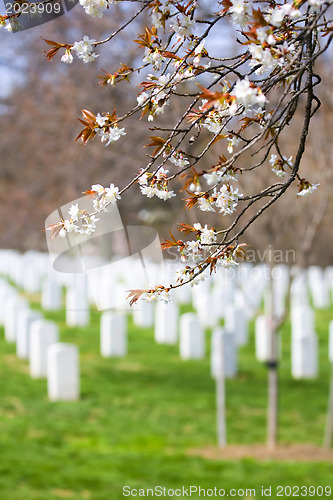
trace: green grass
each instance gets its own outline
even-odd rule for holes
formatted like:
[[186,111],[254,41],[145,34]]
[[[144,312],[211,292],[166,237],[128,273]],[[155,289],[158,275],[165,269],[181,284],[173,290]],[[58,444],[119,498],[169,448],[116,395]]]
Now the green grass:
[[[75,403],[50,403],[46,398],[46,380],[31,380],[27,363],[16,358],[14,344],[6,344],[1,331],[0,342],[1,365],[0,408],[0,500],[51,500],[59,498],[109,500],[124,498],[121,487],[128,484],[132,488],[153,488],[156,484],[174,489],[182,486],[199,485],[203,488],[255,488],[259,497],[261,485],[330,485],[332,465],[323,463],[296,463],[267,461],[261,462],[251,459],[228,461],[208,460],[187,455],[189,449],[215,444],[215,386],[209,374],[209,356],[203,361],[180,361],[177,346],[163,346],[155,344],[152,330],[135,328],[129,320],[129,355],[121,359],[102,359],[99,353],[99,314],[93,310],[91,326],[81,329],[67,327],[62,312],[44,315],[60,324],[61,340],[76,343],[80,347],[81,399]],[[283,354],[280,369],[280,439],[282,443],[302,442],[320,446],[323,438],[330,368],[327,358],[328,321],[333,317],[332,309],[317,314],[317,326],[320,337],[320,376],[314,381],[294,381],[290,374],[290,327],[287,323],[282,330]],[[255,360],[252,324],[249,345],[241,349],[239,355],[239,374],[237,379],[227,381],[227,411],[229,444],[265,443],[266,426],[266,368]],[[38,309],[38,301],[33,301],[32,306]],[[207,334],[207,352],[210,338]]]

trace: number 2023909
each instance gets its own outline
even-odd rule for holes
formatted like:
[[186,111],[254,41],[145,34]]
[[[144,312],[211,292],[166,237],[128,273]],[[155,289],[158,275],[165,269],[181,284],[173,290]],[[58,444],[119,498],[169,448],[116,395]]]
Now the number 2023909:
[[61,11],[61,3],[59,2],[47,1],[49,2],[29,3],[19,2],[7,3],[5,4],[6,8],[6,15],[29,14],[59,14]]

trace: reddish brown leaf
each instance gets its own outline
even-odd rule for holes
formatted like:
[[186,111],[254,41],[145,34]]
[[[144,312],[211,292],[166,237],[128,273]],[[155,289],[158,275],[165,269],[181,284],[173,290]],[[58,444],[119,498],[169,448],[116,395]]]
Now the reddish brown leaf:
[[128,290],[129,294],[126,299],[130,299],[131,298],[130,302],[130,306],[131,306],[138,301],[138,300],[146,291],[144,290],[137,289],[133,290]]

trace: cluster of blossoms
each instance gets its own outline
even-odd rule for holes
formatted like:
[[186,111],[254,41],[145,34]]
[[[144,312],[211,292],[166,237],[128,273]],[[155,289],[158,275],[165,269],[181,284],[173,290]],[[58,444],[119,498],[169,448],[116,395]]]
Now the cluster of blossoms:
[[146,47],[145,50],[145,55],[143,59],[143,63],[152,65],[153,67],[156,71],[160,70],[162,65],[165,60],[158,48],[152,48]]
[[78,0],[80,1],[80,5],[84,8],[86,14],[91,16],[94,17],[102,18],[104,13],[108,8],[110,4],[114,4],[118,2],[115,0]]
[[159,0],[159,2],[155,6],[152,12],[151,18],[152,20],[152,25],[157,29],[162,28],[164,25],[165,21],[170,15],[172,7],[172,2],[169,0]]
[[168,289],[161,289],[161,287],[151,287],[151,288],[140,295],[140,299],[149,303],[158,301],[162,301],[165,303],[167,303],[171,301],[171,296]]
[[302,179],[299,186],[299,191],[297,194],[297,196],[302,198],[307,197],[313,193],[316,190],[319,185],[320,184],[312,184],[309,182],[303,179]]
[[287,166],[291,168],[292,166],[292,155],[288,158],[284,156],[283,155],[283,159],[278,158],[278,156],[272,153],[269,162],[272,168],[270,169],[279,177],[283,177],[287,176],[287,172],[286,172],[284,167]]
[[[182,152],[178,151],[175,150],[168,158],[171,163],[180,168],[184,168],[188,166],[189,166],[190,162]],[[167,156],[167,152],[165,152],[164,155]]]
[[83,60],[84,63],[88,63],[93,61],[99,56],[93,52],[93,46],[97,41],[94,39],[89,39],[89,37],[85,35],[81,41],[75,42],[71,48],[67,48],[64,55],[61,57],[61,61],[65,63],[69,64],[73,62],[73,58],[72,51],[75,51],[78,58]]
[[90,196],[93,196],[93,205],[95,213],[90,214],[85,210],[80,209],[78,203],[72,204],[68,212],[70,218],[61,221],[60,223],[50,225],[46,229],[52,231],[52,238],[59,236],[63,238],[69,233],[83,234],[88,235],[94,233],[96,229],[96,222],[100,221],[96,216],[96,212],[108,212],[108,205],[112,204],[114,205],[121,197],[119,193],[119,188],[112,184],[108,187],[104,187],[99,184],[91,185],[91,189],[84,193]]
[[149,93],[144,91],[137,97],[137,101],[139,106],[145,106],[145,110],[149,113],[148,116],[148,121],[153,121],[154,117],[164,113],[166,107],[169,103],[170,92],[172,85],[170,86],[171,75],[169,73],[165,75],[162,75],[158,77],[152,74],[148,74],[148,81],[146,87],[150,89]]
[[[248,75],[243,79],[239,79],[230,92],[224,87],[218,98],[215,95],[213,100],[202,99],[202,104],[199,108],[200,113],[204,113],[204,117],[200,123],[200,125],[212,133],[221,135],[227,119],[228,120],[241,112],[246,115],[256,112],[264,113],[263,108],[267,101],[266,97],[259,87],[249,80]],[[229,142],[229,152],[232,152],[233,146],[237,144],[236,137]],[[197,118],[199,113],[191,113],[189,117]]]
[[93,233],[96,229],[96,223],[99,219],[94,215],[90,215],[86,212],[79,209],[78,204],[71,206],[68,212],[70,217],[70,218],[65,220],[60,223],[61,227],[58,233],[60,237],[65,237],[69,233],[87,234],[88,235]]
[[96,184],[91,186],[91,192],[88,194],[92,194],[97,197],[93,199],[93,207],[97,212],[102,211],[107,211],[107,206],[110,204],[116,204],[117,200],[121,199],[119,192],[119,188],[112,184],[108,187],[104,187],[100,184]]
[[[195,47],[193,57],[193,64],[195,67],[199,67],[201,62],[201,58],[206,56],[208,54],[205,48],[204,49],[205,41],[203,40]],[[209,63],[203,67],[206,69],[209,67],[210,67],[210,63]]]
[[217,169],[210,173],[204,174],[204,177],[209,187],[210,186],[214,186],[220,183],[222,179],[225,182],[233,181],[237,181],[239,179],[238,178],[237,174],[233,168],[223,167]]
[[141,171],[142,172],[138,180],[140,187],[141,193],[149,198],[156,196],[160,199],[165,201],[177,195],[173,192],[175,191],[168,190],[168,182],[167,175],[169,171],[164,169],[162,166],[156,172],[152,173]]
[[201,211],[208,212],[215,212],[216,208],[224,215],[229,215],[235,212],[239,199],[244,195],[239,192],[238,188],[234,189],[232,185],[228,184],[224,184],[218,192],[215,187],[213,194],[210,196],[203,196],[198,199],[198,206]]
[[170,26],[170,30],[175,32],[177,41],[181,43],[185,41],[184,40],[192,35],[195,29],[195,20],[191,16],[187,15],[183,15],[181,16],[177,16],[172,22]]
[[179,249],[182,262],[192,261],[197,262],[201,260],[204,253],[209,251],[211,245],[212,245],[217,241],[217,237],[216,233],[214,229],[208,229],[207,223],[203,228],[200,223],[195,223],[193,226],[193,230],[196,231],[197,236],[197,240],[191,240],[184,243]]
[[[300,5],[305,2],[290,2],[292,3],[287,3],[268,8],[264,15],[264,19],[266,23],[276,28],[280,27],[286,22],[294,21],[301,18],[302,14],[296,4]],[[230,5],[228,9],[234,24],[243,27],[254,22],[254,9],[253,2],[246,0],[230,0]],[[317,12],[325,2],[325,0],[308,0],[307,3],[313,12]]]
[[107,146],[114,142],[118,141],[121,137],[126,135],[125,128],[120,128],[115,124],[110,125],[110,115],[102,116],[98,113],[96,117],[96,124],[95,131],[100,137],[102,143],[106,142],[105,146]]
[[236,101],[230,96],[226,92],[226,88],[223,88],[223,92],[225,96],[228,96],[228,98],[223,98],[213,103],[214,109],[207,112],[212,106],[207,99],[203,99],[199,111],[205,114],[203,121],[201,122],[201,126],[205,128],[212,133],[216,134],[218,133],[222,133],[223,124],[225,118],[231,117],[235,115],[238,109]]
[[192,287],[204,281],[208,277],[207,272],[202,272],[195,275],[194,270],[188,265],[183,268],[178,269],[175,273],[175,281],[176,283],[181,285],[189,283]]
[[[256,75],[261,75],[267,72],[271,72],[277,67],[282,67],[286,66],[291,59],[295,53],[296,47],[293,43],[289,44],[286,42],[279,46],[273,47],[267,47],[267,41],[265,45],[257,44],[253,44],[248,48],[252,58],[250,62],[250,68],[258,67],[255,71]],[[275,46],[275,40],[273,36],[273,43]]]
[[236,136],[232,136],[234,137],[229,138],[229,140],[227,148],[228,153],[231,154],[233,153],[234,147],[238,145],[240,141]]
[[251,111],[257,106],[261,108],[266,102],[266,98],[259,87],[257,87],[254,83],[250,82],[247,76],[243,79],[237,81],[232,91],[232,95],[236,98],[236,104],[244,107],[244,113]]
[[[197,239],[185,242],[181,242],[179,249],[182,263],[192,262],[196,263],[201,262],[205,253],[215,254],[216,262],[224,268],[228,268],[238,264],[235,260],[235,256],[238,255],[238,250],[241,245],[235,248],[227,249],[221,252],[217,243],[217,233],[213,228],[209,229],[206,224],[203,228],[200,223],[195,223],[193,226],[193,231],[196,231]],[[193,280],[192,279],[194,271],[191,267],[187,266],[184,269],[180,270],[176,273],[177,277],[177,282],[182,283],[190,281],[193,286],[206,278],[205,273],[199,274],[198,277]]]
[[[147,81],[141,84],[145,89],[138,95],[137,100],[138,105],[144,109],[144,114],[148,113],[148,121],[153,121],[155,117],[164,113],[166,106],[170,104],[170,96],[172,91],[178,83],[186,80],[187,81],[193,78],[193,71],[191,67],[184,67],[173,75],[170,73],[162,74],[158,76],[153,74],[148,74]],[[163,64],[164,58],[158,49],[151,49],[146,47],[145,52],[145,56],[143,60],[145,63],[149,62],[155,70],[160,69],[161,65]],[[183,60],[179,59],[172,64],[176,69],[183,64]]]

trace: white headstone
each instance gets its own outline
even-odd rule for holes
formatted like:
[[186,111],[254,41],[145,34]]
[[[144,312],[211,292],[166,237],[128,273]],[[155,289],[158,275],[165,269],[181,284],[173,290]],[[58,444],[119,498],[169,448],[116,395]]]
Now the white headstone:
[[154,326],[154,313],[153,304],[143,300],[141,300],[132,306],[133,312],[133,321],[136,326],[148,328]]
[[24,290],[28,293],[38,293],[40,290],[40,273],[34,259],[30,258],[31,259],[27,259],[26,265],[24,266],[23,279],[23,286]]
[[307,277],[305,273],[299,270],[298,273],[294,277],[291,283],[290,292],[290,300],[291,308],[301,305],[301,306],[305,306],[309,304],[309,300],[308,287]]
[[300,305],[292,308],[291,313],[291,319],[292,337],[299,335],[297,334],[302,334],[306,335],[307,333],[312,334],[315,330],[315,318],[314,311],[308,306],[304,305]]
[[235,377],[237,373],[237,352],[234,334],[225,330],[224,328],[218,327],[212,331],[211,346],[211,374],[213,378],[217,379],[222,376],[229,378]]
[[230,304],[226,307],[225,318],[225,328],[227,332],[234,334],[235,338],[235,342],[237,346],[245,345],[248,341],[248,327],[246,313],[243,309],[232,304]]
[[255,347],[256,357],[258,361],[269,361],[271,357],[271,330],[269,322],[269,318],[265,316],[258,316],[255,321]]
[[181,358],[185,360],[190,359],[203,359],[205,355],[205,331],[201,328],[199,320],[196,314],[192,313],[184,313],[180,318],[180,354]]
[[18,294],[14,287],[11,286],[6,283],[6,284],[0,286],[0,325],[4,325],[4,321],[6,309],[6,302],[9,297],[18,296]]
[[79,399],[80,389],[79,360],[78,349],[75,345],[64,343],[55,343],[48,347],[47,352],[47,378],[48,398],[52,401],[71,401]]
[[324,271],[324,278],[326,282],[326,286],[328,287],[329,293],[330,302],[332,302],[333,284],[333,266],[328,266]]
[[155,342],[162,344],[176,344],[178,339],[178,313],[179,315],[178,306],[173,302],[166,303],[162,302],[158,302],[156,306],[155,313],[155,325],[154,330]]
[[206,296],[210,294],[210,288],[208,280],[207,279],[203,281],[201,281],[191,288],[192,301],[193,307],[197,310],[199,307],[203,296]]
[[57,311],[61,309],[62,305],[62,291],[61,286],[58,282],[53,279],[45,279],[42,284],[41,299],[41,305],[43,310],[48,311]]
[[311,335],[307,334],[304,335],[300,334],[292,338],[291,354],[292,372],[292,376],[297,379],[304,378],[315,378],[318,373],[318,339],[316,334],[312,333]]
[[37,320],[32,323],[30,331],[29,361],[30,363],[30,373],[32,378],[41,378],[47,376],[47,351],[49,346],[59,341],[59,334],[57,325],[53,322],[45,320]]
[[29,359],[30,332],[32,323],[37,320],[40,320],[42,317],[41,312],[29,309],[23,309],[19,311],[17,318],[17,327],[16,346],[16,350],[17,356],[21,359]]
[[227,305],[233,302],[235,293],[234,285],[228,281],[222,282],[216,281],[212,289],[211,293],[210,302],[208,305],[210,307],[210,311],[214,317],[215,325],[217,325],[217,322],[225,316],[225,310]]
[[101,316],[100,346],[102,356],[105,357],[117,356],[119,357],[127,355],[127,337],[126,316],[120,314],[109,312],[104,312]]
[[329,324],[329,360],[332,364],[333,362],[333,319]]
[[66,295],[66,322],[68,326],[81,326],[83,327],[88,325],[90,320],[90,313],[89,304],[87,299],[87,295],[86,290],[80,291],[75,288],[68,288]]
[[196,309],[200,323],[203,328],[212,328],[218,325],[219,320],[216,312],[216,308],[212,304],[212,294],[208,291],[202,294],[201,298],[197,297],[197,302]]
[[314,309],[321,309],[328,308],[330,304],[330,289],[329,284],[325,278],[324,274],[321,268],[316,266],[311,266],[308,270],[308,274],[309,286],[313,301]]
[[17,326],[17,320],[19,312],[20,311],[28,308],[28,302],[21,297],[13,295],[15,296],[9,296],[5,301],[5,309],[4,322],[5,338],[7,342],[16,342]]

